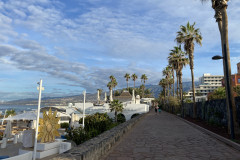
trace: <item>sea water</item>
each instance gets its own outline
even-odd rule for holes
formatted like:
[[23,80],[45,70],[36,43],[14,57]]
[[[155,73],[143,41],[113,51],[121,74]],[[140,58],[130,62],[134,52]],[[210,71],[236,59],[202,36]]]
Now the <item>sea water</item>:
[[3,115],[5,112],[5,110],[15,110],[16,113],[20,113],[24,111],[32,111],[37,110],[37,105],[0,105],[0,113],[2,112]]

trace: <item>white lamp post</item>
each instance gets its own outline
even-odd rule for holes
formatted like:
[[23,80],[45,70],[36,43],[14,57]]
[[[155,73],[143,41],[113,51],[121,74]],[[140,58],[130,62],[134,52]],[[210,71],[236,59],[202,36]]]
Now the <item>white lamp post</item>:
[[36,128],[35,137],[34,149],[33,156],[33,160],[37,159],[36,158],[37,141],[38,132],[39,120],[40,111],[41,97],[41,91],[45,89],[42,87],[42,80],[41,78],[39,83],[38,81],[39,87],[36,88],[39,90],[38,107],[37,114],[37,116]]
[[86,95],[86,91],[83,91],[84,100],[83,103],[83,120],[82,125],[84,129],[84,125],[85,113],[85,103]]

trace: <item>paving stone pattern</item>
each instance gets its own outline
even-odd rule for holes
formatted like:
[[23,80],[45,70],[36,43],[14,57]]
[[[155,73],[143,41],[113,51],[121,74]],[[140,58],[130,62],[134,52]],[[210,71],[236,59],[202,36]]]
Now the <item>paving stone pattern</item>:
[[144,117],[123,137],[121,141],[114,146],[108,153],[104,158],[103,156],[101,160],[142,160],[140,159],[149,160],[240,160],[240,152],[196,129],[190,125],[170,114],[165,112],[157,114],[152,110]]

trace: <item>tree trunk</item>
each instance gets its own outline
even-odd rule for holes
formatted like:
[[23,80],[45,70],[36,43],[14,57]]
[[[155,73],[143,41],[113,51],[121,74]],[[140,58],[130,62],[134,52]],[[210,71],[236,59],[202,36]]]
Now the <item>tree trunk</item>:
[[179,97],[179,77],[177,72],[179,71],[176,71],[177,83],[177,93],[176,91],[177,97]]
[[175,85],[174,87],[175,83],[174,70],[172,69],[173,82],[173,98],[175,95]]
[[[226,62],[225,65],[226,69],[226,73],[223,75],[226,75],[225,82],[226,93],[227,97],[226,100],[228,108],[229,121],[227,122],[233,122],[233,128],[230,130],[232,131],[231,134],[233,137],[231,138],[234,138],[234,129],[237,134],[240,133],[240,132],[236,118],[236,108],[233,93],[231,75],[231,70],[230,55],[228,37],[228,23],[227,10],[227,6],[225,6],[221,9],[222,17],[222,41],[224,52],[225,53],[224,56]],[[227,78],[228,76],[228,80],[227,82]],[[232,112],[232,116],[229,115],[231,115]],[[228,84],[226,83],[229,82]],[[232,117],[232,120],[231,118]]]
[[115,122],[117,122],[117,112],[115,110]]
[[184,117],[184,108],[183,99],[183,95],[182,82],[182,71],[180,70],[178,74],[179,78],[180,94],[180,98],[182,109],[182,117]]
[[127,91],[128,89],[128,80],[127,82]]
[[197,111],[195,99],[195,89],[194,78],[194,74],[193,69],[191,69],[192,83],[193,97],[193,118],[196,118],[197,116]]

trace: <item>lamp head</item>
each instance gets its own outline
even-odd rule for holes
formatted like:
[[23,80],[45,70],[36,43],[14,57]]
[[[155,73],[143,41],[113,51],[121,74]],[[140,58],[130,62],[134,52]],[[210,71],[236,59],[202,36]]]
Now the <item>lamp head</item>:
[[216,55],[212,57],[212,60],[216,60],[223,59],[223,57],[218,55]]

